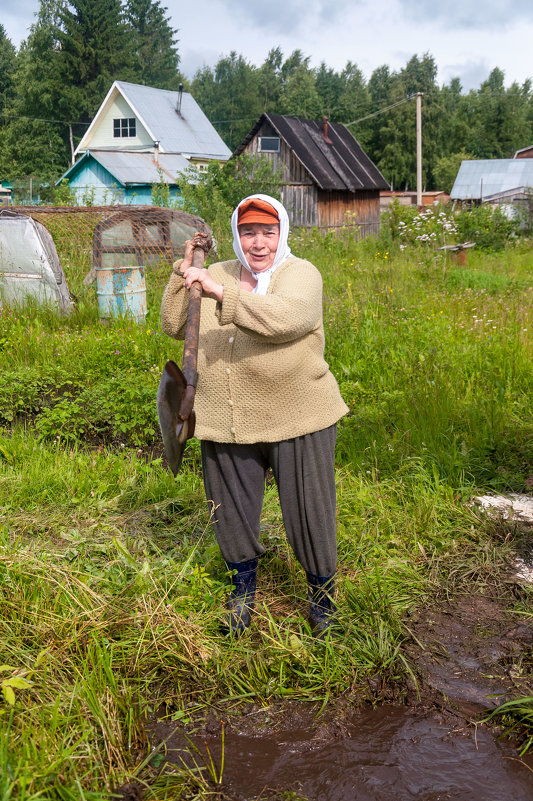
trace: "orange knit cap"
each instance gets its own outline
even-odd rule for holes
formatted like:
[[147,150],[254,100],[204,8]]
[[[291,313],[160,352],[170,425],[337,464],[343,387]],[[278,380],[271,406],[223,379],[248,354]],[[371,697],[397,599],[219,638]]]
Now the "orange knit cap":
[[249,223],[253,223],[272,224],[279,223],[279,217],[277,212],[271,204],[259,198],[251,198],[242,203],[239,207],[238,212],[238,225]]

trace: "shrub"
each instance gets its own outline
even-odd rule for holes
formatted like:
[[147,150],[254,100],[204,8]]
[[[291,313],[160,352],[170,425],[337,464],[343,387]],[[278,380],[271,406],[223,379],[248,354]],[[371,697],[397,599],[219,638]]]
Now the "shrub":
[[392,240],[399,242],[401,249],[408,245],[433,245],[440,246],[455,240],[457,233],[457,225],[451,206],[443,206],[429,207],[421,211],[413,206],[402,206],[395,200],[388,213],[387,221],[389,234]]
[[55,404],[41,412],[36,421],[36,427],[42,439],[54,439],[70,442],[96,441],[119,442],[137,447],[152,444],[158,427],[155,400],[156,387],[149,381],[139,381],[139,375],[105,377],[93,386],[86,388],[77,394],[67,393]]
[[501,250],[507,242],[517,235],[519,222],[508,218],[499,207],[494,207],[487,205],[481,205],[456,213],[457,231],[461,241],[474,241],[477,247],[484,250]]
[[385,243],[396,242],[402,250],[408,245],[439,246],[461,242],[475,242],[478,249],[494,251],[500,250],[518,234],[519,220],[511,220],[499,208],[486,205],[455,211],[450,204],[443,206],[429,207],[420,211],[414,206],[402,206],[396,200],[385,215],[381,238]]

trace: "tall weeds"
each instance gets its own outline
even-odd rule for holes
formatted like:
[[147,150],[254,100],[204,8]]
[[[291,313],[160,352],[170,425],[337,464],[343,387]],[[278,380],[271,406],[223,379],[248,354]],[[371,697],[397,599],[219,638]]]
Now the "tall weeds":
[[[4,799],[102,799],[129,777],[148,785],[153,798],[206,797],[211,791],[208,768],[161,774],[147,752],[146,721],[159,714],[181,722],[209,704],[268,703],[282,697],[323,700],[361,689],[365,677],[380,671],[385,679],[400,680],[413,668],[403,656],[404,615],[441,591],[481,583],[506,561],[510,544],[495,549],[483,520],[466,502],[476,490],[529,488],[533,462],[531,249],[519,244],[496,256],[470,252],[468,265],[459,266],[422,244],[403,250],[392,242],[309,233],[293,235],[292,251],[313,261],[323,273],[327,358],[351,410],[339,427],[338,453],[339,613],[343,633],[337,642],[315,643],[306,622],[305,578],[285,540],[275,486],[268,484],[262,525],[267,554],[261,562],[257,613],[249,636],[229,642],[219,630],[228,577],[209,528],[209,510],[204,503],[197,444],[191,442],[184,469],[175,481],[162,465],[153,396],[164,360],[180,356],[179,345],[163,336],[158,325],[158,305],[168,265],[148,274],[150,308],[146,327],[137,327],[126,318],[105,329],[97,319],[96,300],[85,287],[80,305],[68,320],[36,308],[0,311],[0,688],[0,797]],[[81,287],[85,266],[69,266],[71,288]]]

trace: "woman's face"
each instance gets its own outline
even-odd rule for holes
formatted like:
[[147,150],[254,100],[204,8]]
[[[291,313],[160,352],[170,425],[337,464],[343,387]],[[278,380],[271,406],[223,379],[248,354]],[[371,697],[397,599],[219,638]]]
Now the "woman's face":
[[280,233],[280,228],[279,224],[247,223],[238,226],[239,238],[245,256],[249,266],[255,272],[262,272],[270,268],[274,261],[279,241]]

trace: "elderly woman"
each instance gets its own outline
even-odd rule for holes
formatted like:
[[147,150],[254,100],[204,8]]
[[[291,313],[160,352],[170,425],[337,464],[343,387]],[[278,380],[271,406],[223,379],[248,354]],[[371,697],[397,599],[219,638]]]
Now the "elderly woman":
[[214,510],[214,531],[228,570],[233,571],[233,590],[229,599],[228,631],[238,635],[249,625],[255,597],[258,560],[265,550],[260,541],[260,521],[267,469],[271,469],[277,485],[286,534],[293,551],[307,574],[310,620],[315,634],[323,637],[334,620],[335,607],[333,599],[337,549],[336,544],[334,461],[336,422],[348,411],[324,357],[321,274],[310,262],[293,256],[288,246],[289,221],[285,208],[274,198],[257,193],[241,201],[232,216],[233,247],[237,258],[199,269],[192,266],[192,256],[199,234],[187,243],[184,260],[176,262],[162,301],[162,328],[176,340],[184,337],[189,287],[198,280],[203,290],[199,339],[196,436],[200,439],[206,496]]

